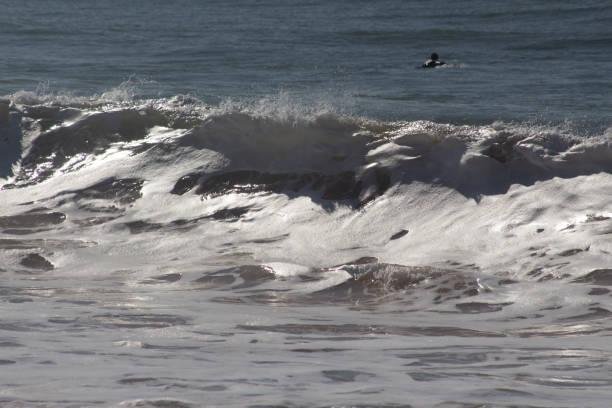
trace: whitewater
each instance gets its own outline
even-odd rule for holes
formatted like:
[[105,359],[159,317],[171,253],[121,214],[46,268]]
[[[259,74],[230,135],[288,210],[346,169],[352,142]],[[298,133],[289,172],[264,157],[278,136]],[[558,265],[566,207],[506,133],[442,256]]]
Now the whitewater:
[[0,324],[1,405],[9,407],[121,406],[132,407],[251,406],[533,407],[556,406],[608,407],[611,394],[612,351],[609,347],[612,273],[612,129],[588,133],[571,123],[499,122],[475,125],[461,125],[422,120],[380,120],[342,112],[325,103],[308,104],[283,92],[264,98],[209,104],[191,96],[143,99],[118,90],[92,97],[16,92],[0,103],[0,262],[2,317]]

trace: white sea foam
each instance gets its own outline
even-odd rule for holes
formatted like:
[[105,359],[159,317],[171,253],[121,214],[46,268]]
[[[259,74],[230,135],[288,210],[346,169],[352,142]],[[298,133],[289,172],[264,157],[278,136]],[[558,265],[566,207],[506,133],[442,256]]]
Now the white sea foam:
[[[48,201],[56,192],[82,189],[109,178],[121,179],[130,177],[143,180],[143,198],[130,205],[124,217],[95,228],[109,234],[126,219],[165,223],[174,219],[193,219],[229,207],[253,207],[258,209],[240,229],[240,241],[288,233],[290,237],[274,247],[244,244],[258,261],[288,261],[322,266],[344,261],[362,253],[398,263],[433,264],[450,261],[469,264],[492,271],[506,269],[524,273],[555,263],[556,253],[579,248],[577,255],[563,259],[567,265],[555,269],[557,275],[578,275],[590,269],[607,266],[609,241],[601,231],[612,209],[608,201],[612,153],[609,133],[586,138],[568,134],[567,129],[498,123],[491,126],[458,126],[428,122],[381,123],[337,115],[325,108],[300,108],[281,94],[270,106],[263,100],[251,106],[228,103],[218,108],[201,108],[193,115],[197,101],[185,99],[85,111],[64,120],[63,108],[44,112],[44,120],[55,121],[49,130],[43,129],[39,111],[23,106],[16,111],[32,124],[22,133],[30,135],[14,183],[31,187],[2,191],[6,203],[41,200],[38,205],[57,205],[57,200]],[[355,200],[369,201],[356,212],[346,194],[337,200],[323,198],[311,181],[289,194],[283,187],[261,186],[253,196],[231,187],[220,195],[169,194],[180,178],[191,173],[200,182],[209,176],[244,171],[291,177],[307,174],[337,175],[347,171],[355,176]],[[212,248],[234,225],[203,226]],[[190,232],[180,232],[167,245],[186,245],[199,245]],[[388,241],[402,227],[409,231],[404,238]],[[533,246],[549,255],[533,259]],[[3,206],[4,214],[14,213],[17,207]],[[88,234],[87,230],[71,227],[72,232]],[[368,248],[351,254],[350,247]],[[389,179],[381,192],[381,177]],[[176,119],[183,114],[187,123]]]
[[[483,126],[461,126],[424,121],[380,122],[336,113],[326,108],[294,106],[279,96],[271,107],[230,103],[212,108],[191,97],[75,106],[50,102],[30,107],[13,98],[9,139],[22,145],[22,155],[7,155],[15,174],[0,189],[0,272],[13,277],[1,293],[8,301],[6,331],[35,331],[43,340],[33,345],[48,362],[54,359],[70,365],[64,354],[111,361],[113,365],[77,380],[80,385],[108,381],[83,399],[112,402],[121,406],[187,406],[204,392],[213,402],[238,406],[247,393],[258,404],[270,403],[260,387],[292,387],[296,381],[316,385],[317,390],[351,391],[352,384],[399,393],[407,375],[426,405],[454,399],[458,392],[431,394],[432,381],[449,381],[473,389],[452,366],[479,372],[489,388],[502,389],[515,380],[533,387],[570,382],[574,388],[610,385],[601,370],[561,379],[549,365],[534,366],[524,374],[524,359],[564,352],[550,338],[574,336],[576,354],[568,357],[582,366],[609,359],[592,333],[605,332],[610,307],[606,288],[611,279],[612,229],[612,148],[610,131],[586,137],[572,132],[571,127],[500,123]],[[28,399],[67,398],[71,392],[38,385]],[[82,340],[65,341],[67,329],[89,339],[95,352],[84,350]],[[14,383],[31,384],[33,369],[15,374]],[[54,370],[55,381],[70,382],[69,371]],[[316,401],[308,390],[300,393],[300,401]],[[379,395],[365,393],[367,403],[380,403]],[[331,403],[343,404],[342,394],[330,393]],[[17,384],[6,395],[23,395],[24,389]],[[575,398],[570,390],[554,388],[567,399]],[[460,392],[461,400],[471,400],[476,393]]]

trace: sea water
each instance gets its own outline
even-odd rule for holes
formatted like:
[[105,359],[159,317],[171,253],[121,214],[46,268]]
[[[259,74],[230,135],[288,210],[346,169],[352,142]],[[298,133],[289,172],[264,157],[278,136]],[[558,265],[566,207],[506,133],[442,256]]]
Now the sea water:
[[[0,1],[0,228],[0,407],[198,407],[202,406],[429,407],[608,407],[611,393],[612,237],[612,132],[611,128],[612,6],[608,1],[516,1],[512,2],[388,1],[103,1],[91,2]],[[447,65],[434,69],[418,68],[435,51]]]

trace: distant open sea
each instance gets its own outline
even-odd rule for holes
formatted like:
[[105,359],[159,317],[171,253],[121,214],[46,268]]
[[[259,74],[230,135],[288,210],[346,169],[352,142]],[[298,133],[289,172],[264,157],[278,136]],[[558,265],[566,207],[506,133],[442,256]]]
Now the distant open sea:
[[[610,408],[612,395],[612,1],[290,0],[0,0],[0,408],[376,407],[381,408]],[[432,70],[420,67],[433,51],[447,64]]]
[[[42,83],[50,91],[87,95],[104,92],[131,78],[145,83],[138,91],[145,96],[170,96],[187,93],[213,103],[228,97],[259,97],[285,90],[309,99],[324,99],[363,115],[406,120],[424,119],[459,122],[489,122],[497,120],[575,120],[608,124],[612,106],[610,73],[612,69],[612,6],[608,0],[564,1],[424,1],[292,1],[259,0],[215,1],[178,0],[171,2],[150,0],[78,2],[70,0],[0,1],[0,29],[0,95],[35,89]],[[434,50],[449,64],[446,69],[432,71],[416,69]]]

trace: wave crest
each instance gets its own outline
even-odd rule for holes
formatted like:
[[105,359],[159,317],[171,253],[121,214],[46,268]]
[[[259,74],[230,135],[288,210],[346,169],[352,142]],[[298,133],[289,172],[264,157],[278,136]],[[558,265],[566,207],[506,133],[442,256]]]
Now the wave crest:
[[[392,183],[424,182],[442,184],[471,197],[503,193],[513,184],[530,185],[538,181],[558,177],[568,178],[581,175],[612,171],[612,137],[609,130],[599,135],[586,137],[572,133],[570,128],[501,123],[484,126],[461,126],[423,121],[403,122],[379,122],[336,112],[327,104],[301,106],[285,94],[249,103],[229,101],[213,108],[192,97],[180,96],[168,99],[100,105],[76,108],[74,103],[63,105],[60,99],[32,100],[23,95],[12,98],[11,115],[20,120],[19,130],[8,136],[21,139],[23,151],[15,179],[16,185],[30,185],[46,180],[61,169],[63,173],[72,171],[65,166],[77,157],[95,159],[111,148],[130,150],[134,156],[147,152],[142,168],[167,160],[177,161],[182,157],[213,151],[224,160],[212,168],[201,163],[183,175],[242,171],[295,174],[315,173],[329,175],[352,172],[359,178],[368,178],[374,168],[392,175]],[[157,137],[163,129],[175,132],[172,137]],[[39,102],[34,105],[19,102]]]

